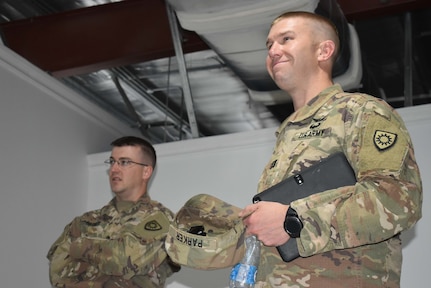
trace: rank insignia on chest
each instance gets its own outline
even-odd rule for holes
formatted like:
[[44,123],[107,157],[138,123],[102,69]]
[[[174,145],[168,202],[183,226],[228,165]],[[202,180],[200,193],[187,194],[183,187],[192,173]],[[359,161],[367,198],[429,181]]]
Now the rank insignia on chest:
[[397,135],[393,133],[385,131],[380,130],[376,130],[374,136],[373,140],[374,144],[378,150],[382,151],[387,149],[393,146],[395,143],[397,139]]

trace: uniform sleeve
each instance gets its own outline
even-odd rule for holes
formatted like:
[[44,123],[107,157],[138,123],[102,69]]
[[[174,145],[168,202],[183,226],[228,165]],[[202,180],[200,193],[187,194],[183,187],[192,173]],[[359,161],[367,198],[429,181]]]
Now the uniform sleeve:
[[167,255],[164,248],[164,242],[169,225],[169,220],[161,211],[154,213],[142,220],[136,220],[136,223],[128,223],[118,237],[114,239],[104,238],[80,237],[71,243],[70,253],[73,259],[84,261],[97,266],[103,274],[108,275],[121,276],[125,279],[129,279],[137,275],[145,275],[154,270],[166,259]]
[[93,288],[101,287],[106,280],[105,277],[101,276],[97,268],[88,263],[81,261],[77,261],[71,258],[69,253],[70,249],[71,239],[74,239],[80,235],[79,223],[79,219],[77,218],[66,226],[63,232],[58,239],[54,242],[49,251],[47,257],[49,261],[49,274],[50,282],[53,287],[78,288],[94,287]]
[[344,187],[319,193],[291,203],[292,208],[296,209],[304,224],[304,228],[298,241],[298,248],[302,256],[308,256],[336,249],[343,249],[381,242],[390,238],[411,227],[421,218],[422,194],[422,186],[419,170],[415,159],[413,147],[409,134],[401,118],[391,107],[382,102],[369,101],[356,109],[355,113],[351,112],[351,121],[346,122],[344,151],[356,173],[358,181],[355,186]]

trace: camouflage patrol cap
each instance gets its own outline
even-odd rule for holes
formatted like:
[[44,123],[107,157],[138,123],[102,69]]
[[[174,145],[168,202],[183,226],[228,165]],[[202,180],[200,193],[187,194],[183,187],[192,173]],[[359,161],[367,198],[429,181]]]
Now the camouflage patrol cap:
[[241,209],[223,201],[213,196],[205,194],[199,194],[189,199],[177,213],[173,222],[170,226],[165,245],[168,254],[173,261],[179,264],[193,268],[205,270],[219,269],[233,266],[240,261],[244,254],[245,249],[244,240],[244,236],[245,228],[241,220],[237,215]]

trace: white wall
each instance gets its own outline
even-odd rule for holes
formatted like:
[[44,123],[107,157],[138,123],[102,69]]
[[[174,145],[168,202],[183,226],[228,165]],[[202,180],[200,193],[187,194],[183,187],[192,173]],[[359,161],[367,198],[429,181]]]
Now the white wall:
[[0,44],[0,85],[1,89],[0,104],[0,190],[0,288],[49,287],[47,253],[50,246],[71,219],[85,210],[87,198],[88,174],[86,157],[90,153],[110,150],[110,141],[124,133],[130,134],[135,133],[131,129],[79,96],[51,77],[24,60]]
[[420,288],[425,288],[430,286],[428,278],[429,268],[429,262],[431,258],[431,250],[429,246],[431,237],[431,181],[430,177],[431,165],[430,145],[431,141],[431,104],[399,109],[397,110],[404,119],[409,130],[414,144],[415,153],[422,177],[423,189],[423,213],[422,218],[415,227],[402,235],[404,248],[403,253],[403,263],[401,283],[401,288],[407,288],[411,287]]
[[[256,190],[257,184],[261,171],[269,158],[275,141],[274,134],[274,128],[264,130],[204,138],[156,145],[158,157],[158,165],[155,177],[150,188],[150,194],[153,199],[159,200],[175,212],[191,197],[200,193],[208,193],[241,207],[251,203],[251,199]],[[431,200],[428,196],[431,190],[431,181],[428,177],[431,166],[431,158],[428,147],[431,140],[431,105],[423,105],[398,110],[403,117],[410,132],[414,143],[417,159],[421,170],[424,187],[423,217],[416,227],[404,233],[404,261],[401,287],[407,287],[424,288],[429,286],[426,281],[431,253],[428,242],[431,237],[431,212],[427,208],[431,206]],[[88,157],[90,172],[87,209],[96,209],[111,199],[105,167],[101,163],[109,157],[110,152],[93,154]],[[212,288],[227,287],[230,269],[224,269],[212,271],[201,271],[184,267],[181,271],[169,279],[168,287],[201,287]]]

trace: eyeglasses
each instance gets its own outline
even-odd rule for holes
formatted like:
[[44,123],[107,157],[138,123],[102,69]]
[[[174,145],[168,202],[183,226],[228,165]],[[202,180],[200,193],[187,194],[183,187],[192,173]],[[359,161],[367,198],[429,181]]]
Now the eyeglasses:
[[129,167],[134,164],[144,166],[149,166],[149,165],[144,163],[140,163],[133,161],[129,159],[123,159],[115,160],[111,158],[104,161],[105,164],[109,165],[109,166],[111,169],[116,162],[119,166],[119,167],[124,168]]

